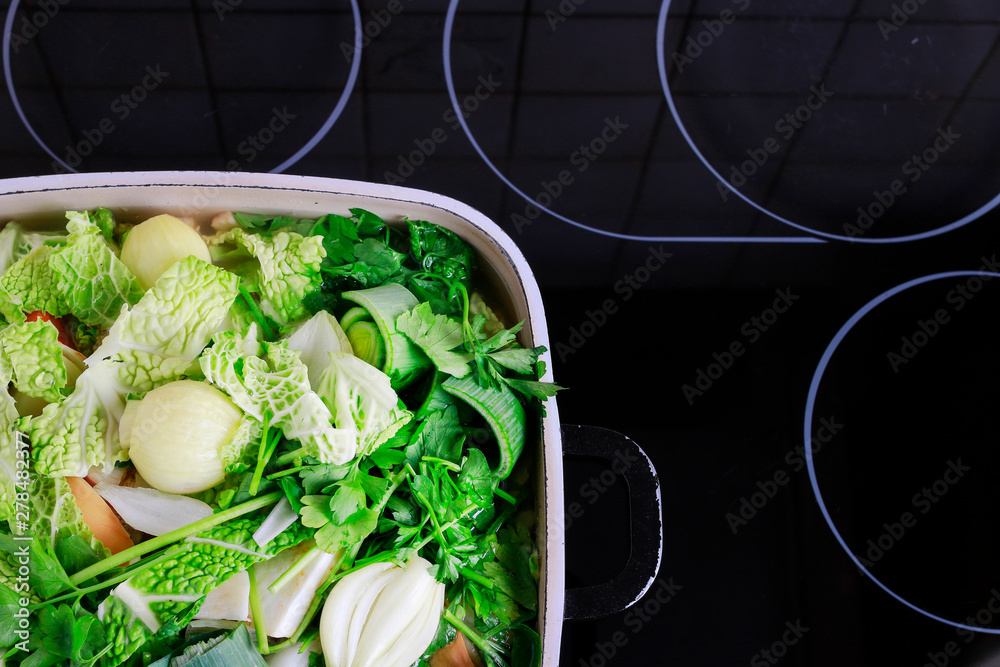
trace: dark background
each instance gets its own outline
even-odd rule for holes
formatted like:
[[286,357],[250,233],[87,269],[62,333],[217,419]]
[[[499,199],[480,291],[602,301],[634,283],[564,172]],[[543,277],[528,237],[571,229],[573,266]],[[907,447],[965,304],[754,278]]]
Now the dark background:
[[[0,177],[29,176],[69,170],[240,169],[392,182],[446,194],[477,207],[510,233],[532,264],[546,303],[563,421],[609,427],[631,436],[651,454],[662,482],[666,546],[659,580],[678,591],[665,606],[654,602],[659,583],[635,610],[596,621],[566,623],[561,665],[1000,665],[1000,639],[948,626],[909,609],[864,577],[838,544],[820,512],[800,452],[809,383],[830,340],[859,308],[895,285],[943,271],[994,271],[999,242],[992,202],[1000,190],[1000,8],[996,2],[924,0],[674,0],[664,18],[660,2],[595,0],[367,1],[357,7],[366,37],[354,78],[352,4],[337,0],[55,0],[1,5],[7,18],[6,94],[0,101]],[[990,603],[1000,579],[997,503],[997,322],[1000,282],[957,276],[925,283],[889,299],[856,325],[833,354],[815,398],[814,436],[824,417],[837,433],[816,454],[817,483],[844,540],[895,593],[940,618],[1000,629]],[[567,462],[566,499],[586,508],[567,528],[570,584],[599,583],[628,560],[628,492],[620,479],[599,495],[584,484],[607,468],[590,460]],[[482,156],[455,118],[443,58],[449,31],[453,88]],[[657,57],[681,120],[700,160],[670,112]],[[656,271],[644,270],[656,252],[671,255]],[[741,199],[718,181],[734,174]],[[768,312],[783,293],[788,312]],[[551,209],[540,214],[518,191]]]

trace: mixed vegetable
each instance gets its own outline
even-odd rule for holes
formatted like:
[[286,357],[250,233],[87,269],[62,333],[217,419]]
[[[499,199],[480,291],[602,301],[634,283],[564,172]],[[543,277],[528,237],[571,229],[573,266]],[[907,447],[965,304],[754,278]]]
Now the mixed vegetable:
[[529,457],[521,454],[555,385],[542,381],[544,347],[524,348],[476,290],[474,252],[458,235],[428,222],[407,220],[400,230],[362,209],[310,219],[223,212],[205,226],[163,214],[136,224],[117,221],[110,211],[68,212],[65,230],[39,233],[12,221],[0,230],[0,645],[0,665],[155,665],[450,666],[539,664],[540,642],[536,629],[538,568]]

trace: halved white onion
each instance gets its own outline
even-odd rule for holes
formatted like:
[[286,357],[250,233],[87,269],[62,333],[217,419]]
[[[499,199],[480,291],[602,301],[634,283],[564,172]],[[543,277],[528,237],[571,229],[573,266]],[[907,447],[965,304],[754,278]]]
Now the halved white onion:
[[168,493],[189,494],[203,491],[222,482],[226,474],[219,451],[233,439],[242,417],[242,411],[221,391],[204,382],[181,380],[166,384],[151,391],[141,400],[134,418],[129,426],[129,458],[143,478],[155,488]]
[[444,586],[428,573],[431,564],[423,558],[414,557],[403,567],[385,563],[374,563],[348,575],[336,584],[324,606],[320,624],[320,635],[327,667],[408,667],[422,655],[435,637],[444,606]]

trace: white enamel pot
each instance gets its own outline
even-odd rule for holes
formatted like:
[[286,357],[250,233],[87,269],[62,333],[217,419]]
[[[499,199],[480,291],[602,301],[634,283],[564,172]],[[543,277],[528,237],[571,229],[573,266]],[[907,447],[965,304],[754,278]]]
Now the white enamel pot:
[[[555,399],[548,400],[538,444],[538,541],[541,568],[538,628],[543,644],[542,664],[548,667],[558,666],[563,621],[599,617],[623,611],[636,602],[655,581],[662,556],[663,536],[659,481],[652,463],[640,447],[623,435],[601,428],[561,425]],[[69,174],[0,180],[0,224],[12,220],[50,219],[66,210],[84,210],[103,206],[133,216],[166,212],[208,220],[218,212],[234,210],[311,217],[327,213],[346,213],[350,207],[369,210],[391,223],[409,218],[428,220],[455,231],[474,248],[493,297],[513,321],[525,320],[522,344],[550,347],[541,295],[530,268],[512,239],[487,217],[467,205],[447,197],[415,189],[364,182],[274,174],[193,172],[141,172]],[[628,481],[631,505],[632,547],[630,561],[622,572],[605,584],[566,591],[563,455],[601,459],[612,465],[615,460],[639,461],[626,469],[614,469]],[[545,359],[550,370],[552,362],[547,352]]]

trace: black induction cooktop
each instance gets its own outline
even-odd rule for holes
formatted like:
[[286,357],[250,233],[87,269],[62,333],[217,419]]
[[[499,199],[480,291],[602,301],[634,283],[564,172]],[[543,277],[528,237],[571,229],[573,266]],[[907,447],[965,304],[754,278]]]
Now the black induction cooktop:
[[[4,95],[0,96],[0,177],[122,170],[211,169],[315,175],[407,185],[452,196],[483,211],[514,237],[538,276],[547,309],[563,422],[613,428],[640,443],[656,464],[662,485],[665,549],[657,581],[631,609],[605,618],[566,623],[561,665],[613,665],[1000,665],[1000,450],[998,325],[1000,261],[1000,7],[996,2],[923,0],[375,0],[40,0],[2,3]],[[629,559],[629,533],[645,527],[629,517],[628,484],[605,464],[584,458],[566,460],[568,580],[577,587],[615,576]]]

